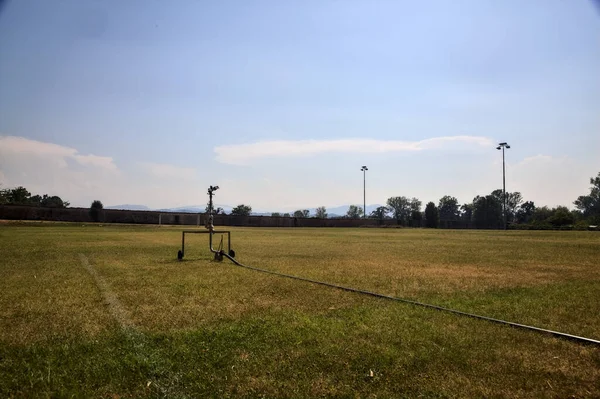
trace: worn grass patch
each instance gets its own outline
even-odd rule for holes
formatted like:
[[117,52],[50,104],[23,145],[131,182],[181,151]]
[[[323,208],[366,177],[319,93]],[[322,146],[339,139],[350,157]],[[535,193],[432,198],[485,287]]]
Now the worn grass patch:
[[[600,348],[480,321],[268,275],[209,260],[206,235],[186,237],[186,258],[182,263],[175,260],[181,237],[180,228],[57,224],[2,224],[0,232],[0,397],[61,396],[134,397],[585,397],[600,396]],[[600,339],[600,235],[594,232],[519,232],[389,229],[251,229],[233,229],[233,247],[244,264],[421,301],[579,335]],[[116,314],[110,302],[117,301],[128,321]],[[81,254],[89,263],[97,278],[83,265]]]

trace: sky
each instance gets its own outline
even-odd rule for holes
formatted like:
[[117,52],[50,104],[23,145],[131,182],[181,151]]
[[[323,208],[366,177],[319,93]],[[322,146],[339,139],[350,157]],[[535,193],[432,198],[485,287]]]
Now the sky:
[[[540,205],[571,207],[577,196],[589,193],[589,179],[600,171],[600,7],[590,0],[434,0],[423,2],[392,0],[223,1],[93,0],[10,0],[0,4],[0,186],[5,187],[26,186],[32,193],[58,195],[75,206],[87,207],[97,198],[105,205],[138,204],[161,208],[206,204],[209,185],[220,185],[214,201],[227,205],[248,204],[256,211],[291,211],[300,208],[362,204],[365,177],[367,204],[383,204],[391,196],[418,197],[424,204],[450,194],[463,203],[502,187],[502,153],[495,148],[500,141],[512,146],[506,152],[506,189]],[[364,176],[360,166],[369,166]]]

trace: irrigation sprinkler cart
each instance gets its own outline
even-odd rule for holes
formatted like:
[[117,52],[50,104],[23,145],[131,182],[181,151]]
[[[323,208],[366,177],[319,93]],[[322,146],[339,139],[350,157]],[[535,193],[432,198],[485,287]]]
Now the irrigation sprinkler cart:
[[[223,230],[191,230],[187,231],[182,231],[182,243],[181,250],[178,251],[178,259],[182,260],[185,254],[185,234],[209,234],[209,248],[212,253],[214,253],[214,259],[218,261],[222,261],[224,252],[223,245],[223,235],[226,234],[227,236],[227,253],[231,258],[235,257],[235,252],[231,248],[231,232]],[[214,234],[221,234],[221,238],[220,243],[218,249],[215,249],[212,247],[213,237]]]
[[[235,253],[231,248],[231,232],[224,230],[215,230],[213,223],[213,198],[214,192],[220,187],[216,186],[210,186],[208,190],[209,200],[209,217],[206,223],[207,230],[196,230],[182,231],[182,243],[181,250],[179,250],[177,256],[178,260],[182,260],[185,254],[185,234],[209,234],[209,249],[214,255],[214,259],[217,261],[222,261],[225,253],[231,258],[235,258]],[[213,247],[213,238],[214,234],[221,234],[219,246],[216,250]],[[223,240],[225,233],[227,236],[227,252],[224,251],[223,244]]]

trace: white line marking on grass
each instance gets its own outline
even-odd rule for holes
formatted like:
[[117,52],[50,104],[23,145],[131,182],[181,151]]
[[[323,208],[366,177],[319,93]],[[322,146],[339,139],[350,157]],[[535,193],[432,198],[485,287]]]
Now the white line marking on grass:
[[166,382],[155,380],[148,380],[146,387],[150,388],[151,392],[163,397],[178,396],[174,394],[178,388],[178,376],[171,373],[164,360],[156,350],[153,350],[151,345],[146,336],[138,330],[133,322],[129,313],[123,306],[108,284],[90,263],[85,255],[79,254],[81,263],[88,272],[93,278],[104,300],[108,306],[109,312],[118,322],[139,363],[147,364],[151,371],[150,375],[161,376]]
[[81,263],[93,278],[109,309],[110,314],[116,319],[123,330],[131,330],[136,328],[131,318],[129,313],[122,305],[115,294],[113,293],[108,284],[98,273],[94,267],[90,264],[87,257],[83,254],[79,254]]

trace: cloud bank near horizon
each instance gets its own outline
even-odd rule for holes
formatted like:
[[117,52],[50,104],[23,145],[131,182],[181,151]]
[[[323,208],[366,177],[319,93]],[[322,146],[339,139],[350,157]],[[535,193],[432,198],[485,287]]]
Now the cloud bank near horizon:
[[169,164],[139,161],[133,163],[133,167],[119,165],[112,156],[103,156],[91,154],[82,154],[78,149],[68,146],[21,137],[0,135],[0,187],[5,189],[24,185],[31,193],[57,195],[70,202],[74,206],[89,206],[92,200],[99,199],[106,205],[125,203],[142,203],[151,207],[161,207],[185,205],[183,200],[177,201],[177,193],[183,198],[196,198],[201,191],[194,186],[198,177],[196,168],[178,166]]
[[462,147],[488,147],[493,145],[493,141],[489,137],[460,135],[438,137],[415,141],[361,139],[311,140],[284,140],[262,141],[253,143],[225,145],[215,147],[216,159],[220,163],[236,165],[246,165],[256,160],[264,158],[303,157],[326,153],[363,153],[411,152],[446,148],[451,144],[458,144]]
[[66,168],[68,160],[73,160],[82,166],[86,166],[95,167],[114,172],[119,172],[112,157],[100,156],[91,154],[85,155],[80,154],[78,150],[73,148],[52,143],[28,139],[23,137],[11,136],[0,136],[0,153],[6,155],[9,153],[23,157],[30,156],[35,156],[40,158],[51,159],[55,161],[59,167]]
[[[92,200],[99,199],[106,205],[129,203],[146,205],[152,208],[167,208],[202,203],[205,198],[204,187],[216,181],[210,160],[201,168],[185,165],[137,161],[129,164],[116,161],[112,154],[84,155],[74,147],[13,136],[0,136],[0,188],[24,186],[34,193],[56,195],[68,200],[75,206],[89,206]],[[328,175],[313,175],[311,179],[304,179],[278,174],[278,168],[259,165],[243,176],[236,170],[220,172],[217,183],[225,189],[219,192],[219,202],[235,204],[246,203],[258,210],[287,211],[309,207],[357,202],[363,195],[362,181],[355,185],[349,177],[350,171],[340,171],[334,180]],[[521,191],[526,200],[533,200],[538,205],[564,205],[570,207],[576,198],[589,192],[589,177],[597,173],[597,167],[567,156],[555,156],[539,154],[507,162],[507,191]],[[500,187],[502,175],[498,157],[477,165],[477,173],[473,173],[473,166],[458,166],[445,186],[441,177],[433,185],[427,171],[416,171],[405,179],[402,186],[392,184],[397,168],[380,169],[368,179],[368,203],[384,203],[388,197],[398,195],[416,196],[425,203],[431,200],[435,202],[444,195],[456,196],[462,204],[471,200],[474,196],[488,193]],[[417,151],[440,148],[447,152],[457,146],[473,151],[473,146],[487,146],[488,139],[475,137],[466,140],[471,145],[465,145],[464,135],[455,137],[431,139],[414,142],[396,142],[396,148],[411,148],[404,151]],[[371,143],[370,152],[376,151],[373,143],[390,143],[376,140],[363,140]],[[355,141],[345,148],[357,151]],[[326,143],[339,143],[345,140],[331,140]],[[305,150],[299,155],[315,153]],[[324,154],[325,145],[318,150]],[[383,151],[394,151],[387,146]],[[399,160],[389,160],[397,165]],[[293,156],[288,163],[295,162]]]

